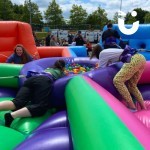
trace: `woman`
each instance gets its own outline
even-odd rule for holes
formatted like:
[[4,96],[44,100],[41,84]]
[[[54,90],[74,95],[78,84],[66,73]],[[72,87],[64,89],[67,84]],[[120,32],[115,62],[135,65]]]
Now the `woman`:
[[[132,112],[136,111],[136,107],[134,103],[130,94],[131,93],[134,98],[138,101],[142,109],[146,109],[143,98],[139,90],[138,89],[137,84],[144,70],[145,64],[146,64],[146,60],[142,54],[132,52],[132,56],[127,54],[128,53],[124,51],[124,56],[121,56],[121,58],[124,62],[123,66],[122,67],[118,73],[115,76],[113,80],[114,85],[120,94],[126,102],[128,107]],[[128,50],[130,54],[131,53],[131,49],[130,47],[126,47],[125,50]]]
[[58,46],[59,45],[57,41],[57,38],[53,35],[52,34],[50,41],[50,46]]
[[132,49],[128,46],[126,46],[124,50],[122,49],[115,49],[111,48],[102,50],[102,47],[98,44],[93,48],[91,57],[92,59],[95,55],[99,60],[99,67],[105,67],[112,63],[114,63],[118,61],[122,61],[124,63],[121,69],[115,76],[113,80],[114,85],[118,91],[125,101],[126,101],[127,105],[131,111],[136,111],[136,108],[131,96],[130,93],[134,96],[135,99],[139,102],[142,109],[146,109],[143,98],[140,92],[137,87],[137,84],[143,72],[146,62],[146,61],[143,55],[136,53],[136,50]]
[[94,58],[92,57],[97,57],[95,58],[99,59],[98,66],[100,68],[106,67],[107,66],[120,60],[119,59],[119,58],[122,53],[122,52],[125,50],[116,48],[102,49],[102,47],[98,44],[97,44],[93,47],[92,52],[90,59]]
[[91,44],[88,38],[86,42],[87,55],[89,56],[89,54],[92,50],[92,42]]
[[33,58],[29,55],[31,54],[28,54],[27,50],[22,46],[24,45],[18,44],[17,44],[14,49],[14,53],[6,60],[6,63],[23,64],[24,64],[33,60]]
[[6,113],[4,117],[5,119],[5,126],[9,127],[14,119],[16,118],[27,117],[35,117],[40,116],[45,114],[49,107],[51,91],[52,91],[53,82],[64,75],[63,73],[65,66],[65,61],[60,59],[61,60],[57,60],[54,64],[54,66],[55,67],[46,69],[44,73],[42,74],[34,74],[34,76],[28,74],[28,78],[24,83],[24,84],[20,89],[15,98],[11,101],[6,101],[0,102],[0,110],[12,110],[14,111],[10,113]]

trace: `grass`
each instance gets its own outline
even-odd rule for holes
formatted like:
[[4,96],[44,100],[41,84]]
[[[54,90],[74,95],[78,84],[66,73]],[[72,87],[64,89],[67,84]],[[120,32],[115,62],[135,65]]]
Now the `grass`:
[[37,38],[43,40],[41,39],[45,39],[47,35],[47,32],[36,32]]

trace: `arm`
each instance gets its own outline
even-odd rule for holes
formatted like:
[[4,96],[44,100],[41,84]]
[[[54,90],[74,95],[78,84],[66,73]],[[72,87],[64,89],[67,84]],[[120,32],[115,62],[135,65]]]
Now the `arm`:
[[119,35],[118,31],[115,30],[115,37],[119,39],[121,39],[120,35]]
[[28,59],[29,61],[33,61],[34,60],[32,56],[30,55],[29,54]]
[[6,61],[6,63],[10,63],[14,62],[14,54],[11,55],[11,57],[10,55]]

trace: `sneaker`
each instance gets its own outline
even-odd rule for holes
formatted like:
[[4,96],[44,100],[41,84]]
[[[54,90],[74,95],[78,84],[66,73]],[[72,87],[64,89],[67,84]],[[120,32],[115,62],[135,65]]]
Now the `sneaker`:
[[129,108],[130,112],[137,112],[137,109],[133,109]]

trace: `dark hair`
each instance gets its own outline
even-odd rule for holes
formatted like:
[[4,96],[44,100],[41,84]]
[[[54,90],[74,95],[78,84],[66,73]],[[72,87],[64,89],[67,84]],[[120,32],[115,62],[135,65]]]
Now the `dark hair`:
[[21,47],[23,51],[23,53],[21,57],[21,64],[24,64],[30,61],[31,61],[30,58],[31,56],[30,55],[22,44],[17,44],[14,49],[15,56],[16,55],[17,55],[16,49],[18,48],[16,47]]
[[54,64],[54,68],[59,68],[57,69],[63,70],[63,68],[64,68],[66,63],[65,62],[63,59],[61,59],[57,60]]
[[113,27],[112,23],[108,23],[107,26],[107,28],[112,28]]
[[102,50],[102,48],[100,44],[96,44],[92,49],[92,53],[90,57],[91,60],[94,56],[98,59],[99,59],[99,54]]
[[78,31],[78,34],[81,34],[81,31]]

